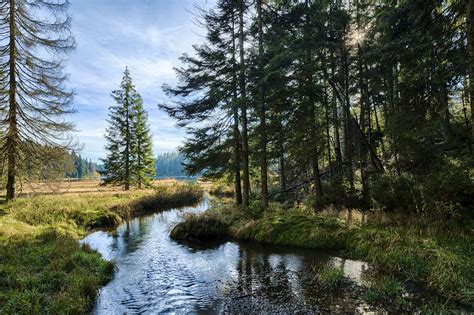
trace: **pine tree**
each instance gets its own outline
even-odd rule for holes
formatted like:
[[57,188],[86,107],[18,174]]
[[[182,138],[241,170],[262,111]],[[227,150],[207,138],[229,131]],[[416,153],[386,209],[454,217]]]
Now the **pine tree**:
[[135,182],[139,189],[141,189],[143,185],[149,185],[155,173],[155,160],[153,156],[152,139],[151,140],[150,129],[148,123],[148,116],[143,107],[143,100],[138,96],[134,101],[132,109],[133,113],[133,117],[132,121],[133,125],[133,139],[134,143],[132,147],[133,148],[132,153],[133,159],[132,174],[134,183]]
[[17,178],[23,176],[26,160],[40,160],[44,148],[57,147],[66,147],[66,135],[74,127],[60,118],[73,112],[71,105],[73,94],[64,87],[67,76],[63,73],[64,65],[63,55],[73,49],[75,43],[70,31],[71,20],[67,14],[68,0],[51,2],[40,0],[7,0],[0,3],[0,69],[0,104],[3,116],[0,122],[1,135],[0,144],[0,157],[2,170],[7,172],[7,200],[15,199],[15,189]]
[[[202,14],[207,28],[207,42],[201,46],[194,46],[196,56],[191,57],[185,54],[180,60],[184,65],[176,71],[180,82],[175,88],[165,85],[164,89],[167,94],[175,98],[180,98],[171,106],[165,105],[159,106],[171,116],[177,119],[179,126],[186,127],[190,136],[185,143],[181,150],[186,159],[185,166],[186,171],[191,175],[202,174],[208,178],[228,176],[234,179],[236,204],[242,203],[241,182],[240,170],[242,165],[245,170],[245,161],[242,157],[246,133],[243,129],[239,130],[239,120],[243,120],[241,111],[243,107],[242,102],[242,87],[237,71],[239,67],[237,59],[237,37],[240,33],[238,17],[240,10],[240,4],[230,0],[220,0],[217,4],[217,9]],[[200,97],[201,92],[205,97]],[[245,90],[245,81],[243,88]],[[244,169],[244,178],[246,173]]]
[[133,84],[128,68],[126,68],[121,84],[120,89],[113,91],[112,96],[116,103],[116,105],[110,107],[108,126],[105,137],[107,142],[106,148],[107,156],[103,161],[107,174],[107,183],[115,184],[123,186],[125,190],[129,190],[133,182],[132,169],[134,147],[136,143],[133,133],[133,122],[135,118],[133,108],[135,104],[140,98],[140,97]]

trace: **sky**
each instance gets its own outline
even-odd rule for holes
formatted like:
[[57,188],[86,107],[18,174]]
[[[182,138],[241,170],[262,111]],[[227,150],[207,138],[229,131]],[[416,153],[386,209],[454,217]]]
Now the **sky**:
[[216,0],[71,0],[70,13],[73,19],[72,29],[77,43],[77,49],[69,57],[67,72],[70,74],[69,86],[75,91],[74,105],[76,112],[69,120],[76,124],[75,138],[82,148],[80,152],[84,157],[97,161],[106,156],[104,149],[105,144],[104,135],[109,106],[113,105],[113,100],[110,95],[112,91],[118,88],[126,66],[128,66],[137,89],[144,99],[144,105],[149,115],[149,121],[153,138],[155,154],[175,151],[185,138],[184,131],[175,126],[175,121],[158,109],[158,104],[171,102],[161,89],[163,83],[173,84],[177,81],[172,67],[179,66],[179,57],[184,53],[193,54],[192,44],[203,43],[204,30],[196,22],[194,4],[207,8],[212,7]]

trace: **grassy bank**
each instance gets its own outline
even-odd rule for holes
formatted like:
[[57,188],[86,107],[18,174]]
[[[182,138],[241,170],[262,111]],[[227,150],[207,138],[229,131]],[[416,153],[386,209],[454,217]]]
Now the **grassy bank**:
[[396,274],[408,280],[423,282],[429,288],[448,298],[467,303],[474,303],[474,240],[472,220],[460,222],[439,222],[416,218],[373,218],[364,224],[352,225],[336,216],[314,214],[311,210],[305,210],[304,208],[282,209],[275,203],[270,209],[264,212],[256,206],[246,210],[229,205],[216,206],[200,216],[188,216],[185,221],[172,230],[171,236],[175,238],[189,238],[216,237],[255,241],[270,244],[318,249],[341,249],[349,257],[365,260],[381,271],[387,274]]
[[178,184],[160,185],[153,189],[141,191],[85,194],[75,195],[51,195],[19,199],[3,206],[0,212],[0,280],[0,313],[12,314],[17,313],[85,313],[90,309],[99,288],[105,284],[113,275],[113,264],[102,260],[100,255],[86,246],[81,245],[76,241],[92,230],[103,227],[113,227],[129,217],[172,207],[178,207],[195,203],[202,199],[202,193],[197,186]]

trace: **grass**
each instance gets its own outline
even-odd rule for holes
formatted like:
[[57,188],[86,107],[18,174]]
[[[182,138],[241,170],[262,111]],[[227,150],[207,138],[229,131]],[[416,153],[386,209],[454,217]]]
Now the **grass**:
[[370,286],[369,290],[365,291],[364,298],[368,301],[376,301],[389,298],[396,299],[400,300],[404,292],[404,287],[402,283],[398,280],[391,276],[383,275],[378,277],[371,277]]
[[[365,260],[377,269],[388,275],[396,275],[403,279],[426,283],[427,287],[450,299],[467,303],[474,303],[474,235],[472,229],[474,222],[465,219],[462,225],[456,222],[430,222],[425,219],[422,223],[420,218],[407,218],[402,222],[397,218],[389,219],[385,216],[383,221],[373,220],[367,223],[354,226],[334,216],[316,214],[304,208],[283,209],[278,204],[274,204],[265,212],[254,205],[245,210],[231,205],[215,205],[200,218],[192,217],[195,222],[199,221],[200,225],[192,225],[194,229],[187,229],[190,225],[186,221],[177,225],[182,229],[181,234],[190,237],[199,238],[200,228],[206,228],[206,220],[212,219],[212,224],[217,225],[219,221],[228,228],[222,230],[222,237],[280,245],[317,249],[334,249],[341,250],[349,257]],[[392,291],[387,284],[386,289],[377,289],[374,293],[387,295]],[[445,226],[450,226],[449,231]]]
[[178,207],[198,202],[202,197],[202,191],[196,186],[173,183],[167,183],[148,190],[127,192],[115,191],[106,191],[102,193],[74,193],[63,195],[41,195],[30,198],[21,198],[4,205],[0,214],[0,288],[0,313],[12,314],[21,313],[88,313],[98,291],[112,276],[114,267],[113,263],[104,261],[97,252],[91,250],[88,246],[79,244],[77,240],[96,228],[115,226],[127,218],[172,207]]
[[189,214],[185,216],[184,224],[180,224],[176,226],[171,230],[170,237],[174,239],[191,239],[193,238],[201,240],[218,239],[223,236],[227,235],[228,225],[210,215],[201,216],[193,214]]
[[339,287],[340,284],[344,276],[344,271],[340,268],[335,267],[331,266],[325,266],[322,270],[318,271],[317,274],[319,280],[322,285],[327,288],[333,290]]

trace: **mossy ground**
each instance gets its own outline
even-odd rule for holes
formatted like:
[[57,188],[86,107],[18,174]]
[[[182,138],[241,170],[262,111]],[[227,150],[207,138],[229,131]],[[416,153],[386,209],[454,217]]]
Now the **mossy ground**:
[[34,314],[40,313],[63,314],[88,313],[99,288],[105,284],[113,275],[113,263],[104,261],[97,252],[93,251],[87,246],[79,244],[78,240],[90,231],[102,227],[112,227],[129,217],[167,208],[188,205],[198,202],[202,197],[202,191],[196,186],[179,184],[157,186],[153,189],[142,191],[71,195],[52,195],[18,199],[11,203],[4,204],[0,213],[0,313],[11,314],[23,313]]
[[[365,224],[353,225],[334,216],[316,214],[312,211],[304,208],[283,209],[279,204],[273,204],[266,212],[254,205],[245,210],[228,204],[214,206],[200,217],[193,217],[193,229],[188,229],[191,221],[178,224],[173,232],[175,236],[199,238],[200,228],[206,229],[208,220],[214,226],[226,226],[220,232],[222,237],[279,245],[319,249],[333,249],[340,250],[347,256],[367,261],[378,270],[389,275],[396,275],[403,279],[425,283],[427,287],[452,300],[474,304],[474,245],[473,222],[469,219],[464,220],[462,225],[458,222],[438,222],[412,217],[401,220],[396,217],[382,220],[374,219]],[[380,294],[387,290],[376,290]]]

